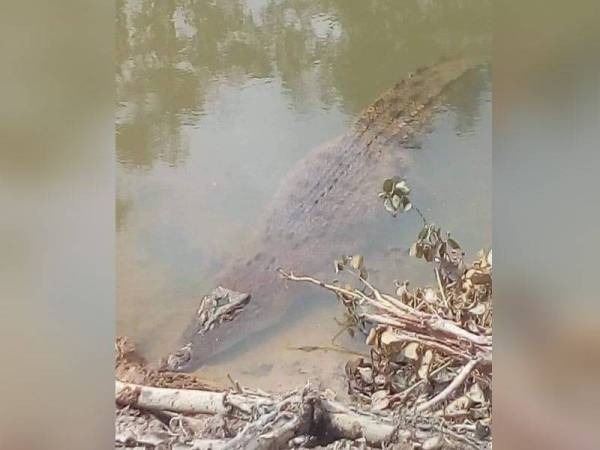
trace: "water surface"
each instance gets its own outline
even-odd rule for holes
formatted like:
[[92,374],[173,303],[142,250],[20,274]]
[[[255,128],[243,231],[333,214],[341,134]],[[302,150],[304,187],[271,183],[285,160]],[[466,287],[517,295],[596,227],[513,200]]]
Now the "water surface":
[[[237,256],[252,251],[252,231],[288,171],[312,149],[344,133],[363,108],[410,71],[450,54],[488,54],[490,4],[479,1],[299,1],[119,1],[117,20],[118,164],[117,228],[118,238],[118,332],[134,338],[144,355],[154,361],[174,348],[200,297],[215,287],[215,274]],[[414,190],[413,201],[432,219],[451,231],[470,254],[491,244],[491,101],[489,69],[483,68],[459,81],[449,94],[445,111],[436,117],[431,132],[420,139],[420,148],[410,150],[411,167],[406,175]],[[287,388],[317,377],[339,388],[347,355],[333,352],[307,353],[289,350],[291,346],[327,345],[344,317],[333,296],[310,287],[297,285],[296,298],[282,322],[212,360],[199,372],[221,381],[228,372],[246,383],[268,388]],[[394,219],[381,210],[364,229],[347,229],[357,236],[356,252],[364,253],[375,278],[391,288],[393,278],[432,283],[430,268],[416,260],[407,260],[405,254],[420,225],[415,214]],[[360,351],[360,342],[344,334],[338,342]],[[328,243],[334,256],[336,243]]]

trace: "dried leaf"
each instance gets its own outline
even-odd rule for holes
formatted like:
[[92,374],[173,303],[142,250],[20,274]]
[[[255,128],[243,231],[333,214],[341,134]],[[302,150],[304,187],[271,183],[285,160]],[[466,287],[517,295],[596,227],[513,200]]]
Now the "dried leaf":
[[371,409],[374,411],[381,411],[388,408],[390,402],[388,390],[378,390],[372,394],[371,399]]
[[379,335],[377,328],[373,327],[369,332],[369,333],[366,340],[366,344],[371,346],[376,344],[377,339]]
[[426,288],[425,291],[424,300],[429,303],[434,303],[438,301],[439,300],[437,295],[435,291],[434,290],[430,288]]
[[374,382],[377,387],[383,387],[386,383],[386,376],[383,375],[383,374],[379,374],[374,377]]
[[471,280],[473,284],[482,285],[491,284],[492,280],[491,279],[491,275],[488,273],[483,272],[479,271],[474,271],[476,272],[471,275],[470,280]]
[[403,296],[408,294],[408,285],[409,285],[408,281],[406,281],[400,285],[397,285],[396,294],[399,298],[402,298],[405,297]]
[[362,269],[364,262],[364,257],[358,254],[350,257],[350,265],[353,269],[358,270]]
[[399,351],[404,341],[401,336],[400,336],[392,330],[392,328],[388,327],[381,333],[380,338],[380,343],[382,347],[386,352],[391,353],[395,353]]
[[465,274],[465,278],[468,279],[469,279],[475,274],[476,270],[477,269],[470,268],[472,269],[467,270]]
[[469,389],[469,390],[466,395],[474,404],[481,404],[485,403],[485,396],[483,391],[480,385],[476,381]]
[[453,239],[448,237],[447,242],[451,248],[455,250],[459,250],[461,248],[459,244]]
[[444,412],[445,416],[454,416],[459,415],[466,414],[471,404],[471,400],[464,394],[463,396],[459,397],[448,404]]
[[415,342],[410,342],[412,343],[407,344],[402,351],[403,354],[405,358],[411,359],[416,361],[419,357],[419,344]]
[[486,310],[486,306],[482,303],[480,303],[473,307],[474,308],[469,309],[469,313],[473,314],[478,316],[484,314]]
[[357,370],[362,380],[365,384],[370,385],[373,383],[373,372],[371,368],[367,367],[358,367]]
[[418,258],[422,258],[424,255],[422,246],[418,246],[417,248],[417,252],[416,257]]

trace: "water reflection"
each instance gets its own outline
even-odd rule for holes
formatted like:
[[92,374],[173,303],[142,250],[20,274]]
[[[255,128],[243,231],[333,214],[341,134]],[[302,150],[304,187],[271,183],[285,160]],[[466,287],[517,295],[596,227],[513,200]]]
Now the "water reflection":
[[[456,131],[459,133],[467,133],[472,132],[476,125],[476,121],[480,115],[481,102],[489,97],[489,93],[491,90],[491,79],[490,66],[489,64],[470,71],[463,76],[460,83],[449,87],[446,93],[446,103],[456,114]],[[472,95],[464,95],[466,90]]]
[[323,109],[337,105],[351,117],[409,70],[452,53],[479,53],[488,51],[490,2],[457,0],[440,2],[419,1],[391,1],[348,2],[343,0],[277,1],[244,2],[239,0],[201,1],[184,0],[148,1],[119,0],[117,19],[117,88],[119,107],[117,142],[119,161],[129,168],[149,168],[158,158],[174,166],[184,161],[188,153],[187,144],[182,136],[181,125],[194,125],[202,113],[212,86],[222,83],[241,84],[250,79],[278,78],[292,107],[301,112],[308,102],[317,101]]

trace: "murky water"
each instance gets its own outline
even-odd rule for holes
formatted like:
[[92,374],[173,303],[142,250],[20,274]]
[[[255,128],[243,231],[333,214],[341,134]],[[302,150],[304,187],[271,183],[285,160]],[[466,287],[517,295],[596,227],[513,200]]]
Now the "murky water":
[[[253,228],[289,170],[311,149],[342,134],[365,106],[414,68],[457,53],[488,55],[490,5],[480,1],[297,1],[239,0],[150,2],[139,0],[119,2],[117,21],[118,163],[117,231],[118,235],[118,332],[132,337],[146,356],[154,361],[174,348],[200,297],[215,288],[215,274],[250,246]],[[411,167],[406,175],[413,188],[413,200],[427,216],[451,230],[470,255],[491,243],[491,102],[489,68],[483,68],[459,81],[448,95],[447,110],[436,117],[432,132],[420,138],[420,148],[410,150]],[[294,285],[296,297],[283,321],[211,360],[200,372],[219,381],[229,372],[244,383],[266,388],[287,388],[317,377],[339,388],[348,355],[334,352],[303,352],[289,349],[296,346],[328,345],[344,316],[334,297],[311,287]],[[381,210],[364,230],[350,230],[359,236],[356,251],[365,254],[374,277],[390,287],[394,278],[432,283],[430,268],[416,260],[404,256],[420,225],[415,214],[394,219]],[[360,351],[360,341],[343,334],[337,342]],[[324,243],[335,253],[335,243]]]

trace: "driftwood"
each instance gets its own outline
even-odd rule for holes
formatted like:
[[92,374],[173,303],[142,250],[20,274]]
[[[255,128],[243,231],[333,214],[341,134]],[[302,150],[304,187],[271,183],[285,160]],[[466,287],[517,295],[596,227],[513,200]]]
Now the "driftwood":
[[[251,413],[252,409],[262,404],[259,399],[241,395],[222,392],[205,391],[201,390],[174,389],[154,387],[121,382],[116,380],[115,392],[118,403],[126,404],[148,410],[161,411],[165,410],[175,412],[197,414],[226,414],[234,407],[245,413]],[[265,400],[268,404],[271,400]]]
[[224,445],[222,449],[252,449],[257,450],[282,448],[292,439],[318,430],[320,436],[324,436],[331,440],[343,438],[350,439],[364,438],[367,444],[378,447],[396,437],[396,428],[391,418],[353,410],[329,398],[324,394],[309,386],[300,391],[294,391],[278,398],[254,393],[212,392],[208,391],[159,388],[132,384],[116,381],[115,391],[118,404],[150,411],[168,411],[189,414],[226,414],[239,417],[249,422],[240,433]]
[[[118,447],[165,448],[181,450],[273,450],[287,448],[308,448],[325,446],[332,449],[411,448],[417,443],[418,448],[444,449],[444,443],[450,443],[452,448],[491,448],[488,442],[477,442],[454,428],[442,424],[434,426],[430,423],[420,423],[391,415],[378,415],[350,408],[330,398],[331,393],[322,392],[311,386],[279,396],[272,396],[248,392],[238,393],[159,388],[116,382],[117,401],[121,407],[117,414],[115,442]],[[183,425],[184,421],[200,422],[202,416],[192,417],[200,411],[213,416],[238,416],[243,425],[229,437],[213,437],[199,436]],[[184,417],[178,413],[192,414]],[[228,402],[234,398],[234,405]]]

